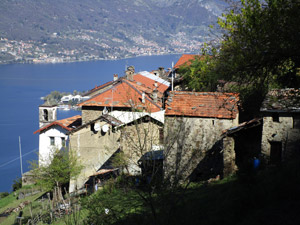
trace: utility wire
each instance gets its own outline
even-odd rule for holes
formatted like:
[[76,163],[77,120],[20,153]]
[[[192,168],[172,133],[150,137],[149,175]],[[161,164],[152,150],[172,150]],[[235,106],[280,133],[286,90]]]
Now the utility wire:
[[[15,161],[20,159],[20,157],[18,157],[5,163],[1,165],[0,164],[0,168],[9,164]],[[37,148],[29,152],[22,155],[22,157],[23,157],[30,154],[35,151],[39,149]]]

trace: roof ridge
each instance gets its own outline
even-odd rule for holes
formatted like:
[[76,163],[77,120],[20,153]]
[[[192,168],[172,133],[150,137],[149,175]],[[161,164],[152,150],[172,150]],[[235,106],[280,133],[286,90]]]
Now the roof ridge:
[[114,86],[114,85],[108,89],[102,92],[95,95],[91,98],[86,100],[85,101],[78,104],[76,105],[79,106],[83,106],[85,102],[89,101],[99,96],[100,95],[105,93],[109,91],[117,86],[121,85],[123,81],[124,80],[119,80],[121,81],[117,80],[120,82],[116,82],[118,83]]
[[[125,82],[132,88],[136,91],[142,96],[142,95],[141,91],[136,88],[131,84],[129,83],[125,80],[122,82]],[[145,99],[149,99],[147,100],[149,101],[153,104],[160,109],[162,108],[153,101],[146,95],[145,94]]]

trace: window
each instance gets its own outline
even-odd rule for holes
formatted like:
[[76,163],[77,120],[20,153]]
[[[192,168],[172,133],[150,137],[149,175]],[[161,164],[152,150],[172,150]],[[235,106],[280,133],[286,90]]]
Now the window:
[[53,146],[55,145],[55,138],[54,137],[50,137],[50,145]]
[[279,122],[279,113],[273,113],[272,116],[273,122]]
[[61,137],[61,143],[62,147],[65,147],[66,145],[66,141],[65,137]]
[[48,119],[48,111],[49,110],[45,109],[43,111],[43,116],[45,121],[48,121],[49,117]]

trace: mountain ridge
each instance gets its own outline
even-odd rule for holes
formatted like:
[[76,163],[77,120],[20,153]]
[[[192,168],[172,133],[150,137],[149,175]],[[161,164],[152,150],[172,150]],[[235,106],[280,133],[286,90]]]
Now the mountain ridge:
[[[46,0],[35,1],[31,0],[20,1],[16,0],[2,0],[0,11],[0,48],[9,41],[25,42],[28,46],[32,44],[35,48],[44,45],[43,49],[47,56],[59,57],[59,52],[66,57],[94,56],[100,58],[114,58],[129,57],[141,54],[157,54],[193,52],[199,50],[199,45],[208,38],[208,25],[216,22],[217,18],[224,8],[220,0],[138,0],[87,0],[83,2],[79,0],[54,0],[50,2]],[[43,54],[39,51],[32,51],[19,56],[18,52],[2,51],[2,59],[4,53],[27,58],[41,58]],[[72,50],[74,54],[67,53]]]

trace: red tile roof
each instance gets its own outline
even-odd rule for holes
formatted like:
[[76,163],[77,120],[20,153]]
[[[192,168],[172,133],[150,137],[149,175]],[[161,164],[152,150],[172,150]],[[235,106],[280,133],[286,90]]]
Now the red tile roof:
[[238,103],[239,99],[238,94],[232,93],[208,92],[193,92],[175,91],[171,92],[166,103],[166,109],[165,116],[188,116],[197,117],[216,118],[233,119],[237,117],[238,111]]
[[179,59],[175,65],[174,68],[178,68],[183,65],[186,64],[186,65],[190,65],[192,60],[194,60],[197,56],[201,56],[200,55],[184,54],[179,58]]
[[43,127],[38,130],[34,132],[34,134],[39,133],[55,125],[57,125],[68,131],[70,131],[75,128],[72,126],[74,125],[78,126],[80,124],[81,126],[81,116],[79,115],[77,115],[72,117],[60,120],[55,121],[48,125]]
[[109,107],[114,106],[112,107],[129,108],[144,109],[147,111],[155,112],[160,111],[160,106],[152,101],[149,97],[145,96],[145,103],[142,103],[142,91],[138,89],[136,85],[133,85],[130,81],[122,80],[121,82],[115,85],[111,88],[101,93],[82,103],[78,104],[80,106],[98,106],[105,107],[103,106]]
[[113,84],[114,81],[110,81],[106,83],[101,85],[97,86],[94,88],[90,90],[84,95],[87,95],[85,96],[90,95],[94,92],[96,92],[96,91],[108,86],[112,84]]
[[[149,88],[150,90],[154,90],[155,88],[155,82],[154,80],[144,76],[140,74],[136,74],[133,76],[133,80],[139,85]],[[166,85],[158,82],[156,82],[157,84],[157,90],[162,93],[163,93],[170,87]]]

